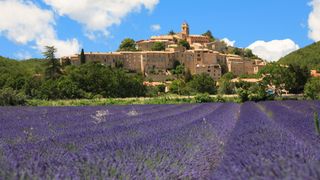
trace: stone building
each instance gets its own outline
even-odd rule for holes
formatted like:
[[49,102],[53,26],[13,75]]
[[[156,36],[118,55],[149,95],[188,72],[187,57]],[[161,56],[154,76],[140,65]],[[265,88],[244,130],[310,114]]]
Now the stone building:
[[260,69],[266,65],[266,62],[265,62],[261,60],[254,60],[243,58],[237,55],[227,55],[226,57],[226,61],[228,69],[228,72],[232,72],[234,75],[239,76],[244,74],[248,75],[253,74],[257,74]]

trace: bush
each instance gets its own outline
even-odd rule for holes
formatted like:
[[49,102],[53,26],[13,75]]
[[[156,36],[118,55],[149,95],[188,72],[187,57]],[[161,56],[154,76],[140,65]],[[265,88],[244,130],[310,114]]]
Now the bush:
[[320,78],[313,78],[309,80],[305,86],[304,91],[304,95],[308,98],[313,100],[320,99]]
[[204,103],[213,102],[213,97],[212,99],[208,93],[203,93],[205,94],[199,94],[195,96],[195,99],[196,103]]
[[197,92],[200,93],[204,93],[215,94],[217,89],[216,88],[216,82],[207,74],[203,74],[205,73],[199,75],[195,75],[192,80],[188,83],[189,86]]
[[249,94],[248,90],[242,89],[243,88],[239,89],[238,88],[237,93],[239,97],[240,102],[245,102],[249,100]]
[[26,103],[26,97],[24,93],[14,90],[11,88],[7,88],[0,90],[0,106],[8,106],[25,105]]
[[219,102],[223,103],[226,102],[226,99],[222,98],[224,97],[220,95],[218,95],[215,100],[215,102]]

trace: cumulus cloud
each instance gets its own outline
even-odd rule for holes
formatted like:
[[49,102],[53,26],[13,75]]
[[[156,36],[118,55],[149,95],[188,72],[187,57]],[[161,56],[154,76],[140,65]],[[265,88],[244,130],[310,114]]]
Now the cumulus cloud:
[[229,40],[228,38],[223,38],[222,41],[223,41],[229,46],[234,47],[234,46],[236,42],[236,41]]
[[18,44],[26,45],[31,43],[35,44],[35,48],[42,52],[44,46],[49,45],[55,46],[58,50],[57,55],[59,57],[72,54],[79,51],[79,42],[75,39],[63,41],[58,39],[54,28],[55,24],[54,14],[51,11],[42,9],[34,4],[32,1],[26,0],[0,0],[0,35],[4,36],[8,39]]
[[309,38],[315,41],[320,41],[320,0],[312,0],[310,3],[310,4],[313,8],[312,12],[309,15],[308,23],[309,29]]
[[152,31],[156,31],[154,32],[159,31],[161,30],[161,26],[158,24],[153,24],[155,25],[151,25],[151,27],[150,27]]
[[251,44],[248,48],[249,49],[251,49],[253,53],[262,58],[269,61],[276,61],[288,54],[294,51],[299,49],[299,47],[295,42],[290,39],[286,39],[284,40],[275,40],[267,42],[263,41],[257,41]]
[[107,36],[109,35],[108,28],[113,25],[117,25],[121,23],[122,19],[132,12],[138,12],[144,7],[149,10],[152,11],[154,7],[158,4],[159,0],[95,0],[91,1],[87,0],[44,0],[44,2],[52,7],[61,16],[65,15],[83,25],[85,28],[87,36],[91,39],[94,39],[97,34],[100,35]]
[[32,58],[32,56],[30,52],[23,50],[20,51],[15,54],[15,57],[20,60],[23,60]]

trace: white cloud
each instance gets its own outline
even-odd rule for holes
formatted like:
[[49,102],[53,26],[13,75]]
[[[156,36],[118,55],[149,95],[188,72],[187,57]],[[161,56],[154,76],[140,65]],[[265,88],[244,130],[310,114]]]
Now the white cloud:
[[228,38],[224,38],[220,40],[223,41],[229,46],[234,47],[234,46],[236,42],[236,41],[229,40]]
[[23,60],[32,58],[32,56],[30,52],[23,50],[18,52],[15,54],[15,57],[20,60]]
[[257,41],[251,44],[248,48],[252,50],[253,53],[262,58],[269,61],[276,61],[288,54],[294,51],[299,49],[299,47],[295,42],[290,39],[287,39],[283,40],[275,40],[267,42],[263,41]]
[[108,28],[114,25],[119,25],[124,17],[126,17],[129,13],[134,12],[138,12],[144,7],[149,10],[152,11],[155,6],[159,3],[159,0],[91,0],[93,1],[87,0],[44,0],[45,3],[53,7],[61,16],[65,15],[74,20],[80,23],[85,27],[86,33],[90,39],[94,38],[98,35],[109,36]]
[[153,24],[155,25],[151,25],[151,27],[150,27],[152,31],[156,31],[154,32],[159,31],[161,30],[161,26],[158,24]]
[[309,15],[308,23],[309,27],[309,38],[315,41],[320,41],[320,0],[312,0],[310,3],[310,4],[313,8],[312,12]]
[[3,35],[10,40],[18,44],[26,45],[31,43],[35,43],[35,48],[42,52],[44,46],[49,45],[53,45],[58,49],[57,56],[59,57],[67,55],[73,54],[79,50],[79,42],[75,39],[63,41],[58,39],[54,28],[55,22],[54,16],[51,11],[42,9],[29,0],[0,0],[0,35]]

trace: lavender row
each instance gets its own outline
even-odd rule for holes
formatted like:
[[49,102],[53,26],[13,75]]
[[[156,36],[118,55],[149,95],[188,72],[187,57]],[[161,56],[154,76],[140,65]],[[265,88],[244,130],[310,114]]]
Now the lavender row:
[[320,164],[319,153],[319,149],[313,148],[309,146],[302,141],[298,139],[288,130],[280,126],[267,116],[268,115],[260,110],[256,104],[252,103],[245,103],[241,108],[241,112],[240,119],[227,144],[225,149],[225,153],[222,161],[219,167],[212,172],[212,179],[235,179],[235,177],[239,179],[308,179],[315,179],[320,178],[320,169],[318,168]]
[[[94,143],[87,146],[76,156],[70,154],[70,159],[66,162],[61,159],[59,166],[64,164],[68,172],[61,171],[53,174],[60,174],[59,178],[67,178],[71,173],[73,177],[83,176],[85,172],[94,172],[95,176],[102,177],[119,178],[123,177],[136,178],[160,177],[164,178],[195,177],[204,176],[216,159],[210,159],[219,156],[222,152],[218,150],[221,145],[219,140],[211,123],[220,119],[214,118],[214,112],[205,116],[194,120],[191,116],[184,116],[184,119],[192,122],[185,126],[177,128],[161,133],[149,135],[136,141],[116,142],[111,143],[109,142]],[[220,117],[230,117],[235,118],[237,114],[230,111],[230,106],[225,106],[215,113],[220,113]],[[175,122],[170,125],[175,127]],[[51,174],[47,172],[39,174]],[[80,164],[75,167],[74,164]],[[86,167],[82,167],[83,163]]]

